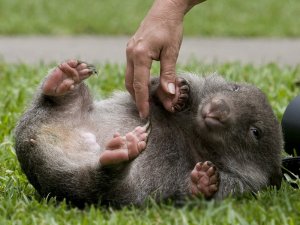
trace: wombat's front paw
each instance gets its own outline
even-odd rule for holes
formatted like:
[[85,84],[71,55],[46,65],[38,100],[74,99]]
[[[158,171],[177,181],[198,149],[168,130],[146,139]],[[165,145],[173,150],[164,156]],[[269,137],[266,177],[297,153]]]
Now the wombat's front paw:
[[51,96],[61,96],[74,89],[75,85],[80,83],[83,80],[95,73],[97,73],[95,67],[84,62],[77,60],[69,60],[59,65],[56,69],[52,70],[45,80],[42,86],[42,90],[43,94]]
[[189,93],[190,89],[188,83],[185,79],[177,77],[176,81],[175,90],[174,89],[175,94],[167,96],[163,91],[161,86],[159,86],[156,92],[156,95],[167,111],[172,112],[178,112],[182,111],[187,107],[187,103],[189,98]]
[[210,161],[206,161],[205,163],[201,162],[197,163],[195,167],[191,173],[191,188],[190,190],[193,195],[197,195],[202,194],[207,198],[210,198],[217,192],[219,183],[219,174],[215,166]]
[[173,104],[174,111],[179,112],[185,109],[186,105],[189,95],[189,86],[186,80],[182,78],[177,78],[176,85],[177,83],[177,88],[178,90],[176,92],[176,98]]
[[112,139],[107,143],[105,151],[101,153],[100,158],[100,165],[103,166],[112,165],[128,161],[133,159],[137,157],[146,147],[146,141],[149,133],[148,132],[149,124],[142,127],[138,126],[133,131],[128,133],[124,136],[120,136],[117,132]]

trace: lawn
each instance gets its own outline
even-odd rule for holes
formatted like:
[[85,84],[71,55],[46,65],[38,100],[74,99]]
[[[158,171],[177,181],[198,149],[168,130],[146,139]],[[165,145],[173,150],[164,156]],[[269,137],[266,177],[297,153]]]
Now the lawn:
[[[31,35],[35,34],[44,35],[48,34],[57,35],[87,34],[116,35],[132,35],[144,17],[151,5],[153,0],[129,0],[124,2],[117,0],[102,1],[96,0],[83,1],[79,0],[65,1],[62,3],[58,0],[46,1],[48,0],[29,0],[25,1],[17,0],[0,0],[0,35],[14,35],[18,34]],[[284,1],[274,0],[253,0],[249,1],[233,0],[206,0],[208,1],[193,8],[189,14],[185,17],[185,35],[219,36],[242,37],[255,37],[259,36],[272,37],[300,37],[300,20],[298,19],[300,10],[300,0],[288,0]]]
[[[13,65],[0,61],[0,79],[1,83],[0,100],[0,163],[0,224],[118,224],[259,224],[299,224],[300,218],[300,190],[292,188],[287,182],[283,182],[280,191],[272,188],[260,192],[255,195],[248,195],[238,198],[228,198],[221,202],[211,201],[206,201],[200,198],[189,202],[182,207],[175,207],[171,204],[157,205],[151,202],[142,209],[133,207],[120,210],[112,209],[107,209],[91,206],[81,210],[68,206],[64,203],[57,203],[54,198],[48,202],[38,196],[21,171],[15,156],[14,149],[13,129],[19,117],[31,100],[34,92],[42,78],[50,67],[50,65],[29,66],[20,64]],[[188,65],[178,65],[178,71],[189,71],[204,74],[216,71],[228,79],[236,81],[247,82],[257,85],[266,93],[278,118],[281,119],[285,108],[289,101],[300,92],[300,88],[297,84],[300,72],[300,67],[282,67],[272,64],[256,67],[250,65],[230,64],[206,65],[191,61]],[[98,64],[99,76],[92,77],[89,81],[89,85],[97,97],[108,96],[113,90],[124,89],[123,84],[124,65]],[[152,73],[158,73],[158,64],[155,64]]]
[[[159,205],[151,202],[143,208],[128,207],[121,210],[89,206],[82,210],[57,202],[53,198],[48,201],[39,197],[22,172],[17,161],[14,149],[14,139],[13,130],[18,119],[31,100],[38,85],[51,66],[42,64],[35,66],[21,64],[13,65],[0,61],[0,205],[0,224],[35,224],[39,225],[46,224],[158,224],[258,224],[287,224],[291,225],[300,224],[300,189],[293,189],[285,180],[280,190],[270,188],[253,195],[247,194],[238,198],[230,197],[221,202],[209,201],[200,198],[190,201],[182,207],[175,207],[171,203]],[[116,0],[103,1],[95,0],[84,1],[80,0],[66,1],[26,0],[0,0],[0,35],[132,35],[151,6],[152,0],[129,0],[124,2]],[[300,19],[299,21],[300,0],[253,0],[249,1],[233,0],[208,0],[195,8],[185,17],[185,36],[199,35],[203,36],[254,37],[300,37]],[[275,64],[270,64],[258,67],[236,63],[224,64],[203,64],[195,61],[185,65],[178,65],[178,70],[206,74],[216,71],[231,80],[251,83],[262,89],[266,94],[279,120],[281,119],[286,106],[300,92],[300,65],[296,67],[280,67]],[[98,98],[108,96],[115,90],[124,89],[124,65],[98,64],[99,76],[92,77],[88,82],[93,92]],[[157,74],[159,70],[158,64],[155,63],[151,73]],[[300,186],[300,179],[296,180]]]

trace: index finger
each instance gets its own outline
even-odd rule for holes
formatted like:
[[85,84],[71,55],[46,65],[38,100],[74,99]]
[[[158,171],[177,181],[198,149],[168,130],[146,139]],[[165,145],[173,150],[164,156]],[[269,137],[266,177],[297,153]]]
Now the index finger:
[[134,48],[134,44],[133,42],[134,38],[131,38],[127,44],[126,51],[126,57],[127,61],[125,79],[125,84],[126,88],[133,98],[135,101],[135,95],[133,86],[134,72],[133,54]]
[[150,70],[152,62],[153,61],[149,58],[140,58],[134,62],[134,71],[133,86],[135,95],[135,99],[138,110],[141,118],[147,118],[149,114],[149,89],[148,85],[149,85],[150,74]]
[[127,58],[126,72],[125,77],[125,85],[128,92],[130,93],[134,100],[135,100],[135,95],[133,86],[134,74],[134,67],[133,63],[131,59]]

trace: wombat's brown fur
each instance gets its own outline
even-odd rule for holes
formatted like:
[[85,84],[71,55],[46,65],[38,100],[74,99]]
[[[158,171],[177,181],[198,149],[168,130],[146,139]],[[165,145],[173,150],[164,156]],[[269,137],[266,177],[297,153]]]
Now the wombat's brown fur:
[[[172,113],[165,110],[155,95],[155,90],[158,85],[158,79],[153,79],[151,87],[151,131],[147,139],[147,148],[133,159],[114,165],[102,166],[99,160],[100,156],[105,149],[105,145],[117,130],[121,134],[127,133],[145,122],[140,119],[135,104],[128,93],[116,93],[109,99],[94,102],[84,82],[79,82],[63,95],[55,96],[46,95],[41,87],[32,105],[21,118],[16,128],[16,152],[22,168],[31,183],[42,196],[55,196],[60,199],[65,198],[78,205],[86,203],[105,203],[121,205],[132,204],[142,204],[149,195],[158,201],[168,198],[179,198],[203,192],[205,196],[220,199],[230,194],[257,191],[269,185],[279,186],[281,182],[281,163],[282,135],[279,124],[264,94],[252,85],[228,82],[216,75],[201,77],[189,74],[181,75],[188,82],[189,96],[176,112]],[[207,170],[215,180],[207,184],[203,181],[197,181],[202,176],[193,174],[200,171],[206,161]],[[212,185],[218,188],[205,194],[200,185]]]

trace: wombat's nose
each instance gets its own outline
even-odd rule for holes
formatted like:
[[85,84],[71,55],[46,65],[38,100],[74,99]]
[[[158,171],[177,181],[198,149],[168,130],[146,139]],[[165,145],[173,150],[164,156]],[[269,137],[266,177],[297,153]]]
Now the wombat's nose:
[[202,116],[205,122],[209,127],[213,126],[218,126],[223,125],[223,123],[227,120],[228,116],[229,118],[230,108],[228,104],[224,99],[220,98],[213,98],[210,102],[205,105],[202,110]]

